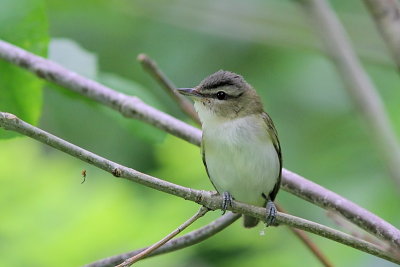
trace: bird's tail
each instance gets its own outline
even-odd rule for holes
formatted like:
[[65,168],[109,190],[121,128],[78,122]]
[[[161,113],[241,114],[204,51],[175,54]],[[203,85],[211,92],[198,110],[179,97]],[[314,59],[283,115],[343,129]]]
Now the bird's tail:
[[257,218],[245,215],[244,218],[243,223],[245,228],[250,228],[254,227],[258,224],[259,220],[258,218],[257,220]]

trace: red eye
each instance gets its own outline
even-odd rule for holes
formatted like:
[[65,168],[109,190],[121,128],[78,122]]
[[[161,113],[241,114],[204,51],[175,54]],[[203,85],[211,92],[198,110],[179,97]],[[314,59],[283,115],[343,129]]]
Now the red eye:
[[217,99],[222,100],[226,99],[226,93],[222,91],[218,91],[220,92],[217,92],[216,97],[217,95]]

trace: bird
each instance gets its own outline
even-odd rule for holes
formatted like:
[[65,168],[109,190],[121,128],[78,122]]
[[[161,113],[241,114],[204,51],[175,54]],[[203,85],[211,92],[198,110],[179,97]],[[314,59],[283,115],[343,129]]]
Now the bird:
[[[273,224],[275,220],[277,211],[274,201],[279,190],[281,182],[282,164],[282,157],[281,148],[276,129],[270,116],[264,110],[261,99],[255,90],[241,75],[225,70],[220,70],[203,79],[195,88],[177,88],[178,92],[193,99],[195,109],[200,119],[202,128],[201,154],[204,165],[209,178],[217,192],[223,196],[222,209],[224,213],[233,200],[257,206],[266,207],[266,226]],[[244,227],[249,228],[256,226],[260,222],[258,218],[244,215]]]

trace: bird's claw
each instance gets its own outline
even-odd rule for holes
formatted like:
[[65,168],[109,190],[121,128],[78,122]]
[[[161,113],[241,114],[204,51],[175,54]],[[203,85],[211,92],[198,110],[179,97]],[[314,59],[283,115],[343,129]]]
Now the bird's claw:
[[229,206],[232,206],[232,197],[230,193],[228,192],[224,192],[222,196],[223,196],[222,211],[223,211],[222,215],[224,215],[226,211]]
[[276,216],[277,210],[275,204],[270,200],[268,200],[266,207],[267,212],[266,217],[266,225],[267,227],[274,224]]

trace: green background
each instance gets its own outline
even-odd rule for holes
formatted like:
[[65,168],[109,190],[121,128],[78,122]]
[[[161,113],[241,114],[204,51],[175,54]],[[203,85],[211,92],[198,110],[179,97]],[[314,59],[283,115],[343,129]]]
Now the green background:
[[[138,96],[147,103],[190,123],[177,106],[148,74],[144,72],[135,57],[140,53],[148,53],[178,87],[193,87],[206,76],[220,69],[225,69],[240,73],[257,89],[278,130],[283,150],[284,166],[353,201],[399,227],[399,192],[390,178],[366,124],[356,109],[332,63],[321,51],[322,45],[314,34],[299,5],[292,1],[144,1],[123,1],[0,0],[0,37],[37,54],[44,55],[75,71],[125,93]],[[79,266],[101,258],[150,245],[163,237],[196,212],[198,205],[120,179],[28,138],[20,137],[0,140],[0,266]],[[141,122],[126,119],[115,112],[57,86],[46,83],[0,59],[0,110],[14,113],[32,123],[36,123],[40,115],[39,127],[66,140],[114,161],[177,184],[198,189],[212,190],[202,163],[198,148]],[[244,229],[239,221],[227,229],[202,243],[180,251],[144,260],[136,266],[320,266],[319,262],[286,227],[268,228],[265,235],[260,235],[263,225],[251,230]],[[362,1],[336,1],[329,1],[345,25],[364,66],[377,87],[398,137],[400,130],[400,78]],[[388,262],[323,238],[310,236],[336,266],[394,266]],[[355,230],[339,225],[322,210],[281,190],[276,199],[292,214],[349,232]],[[220,211],[209,213],[192,226],[192,230],[202,226],[220,216]],[[10,133],[0,129],[0,137],[11,137]],[[82,184],[81,172],[87,170],[86,182]]]

